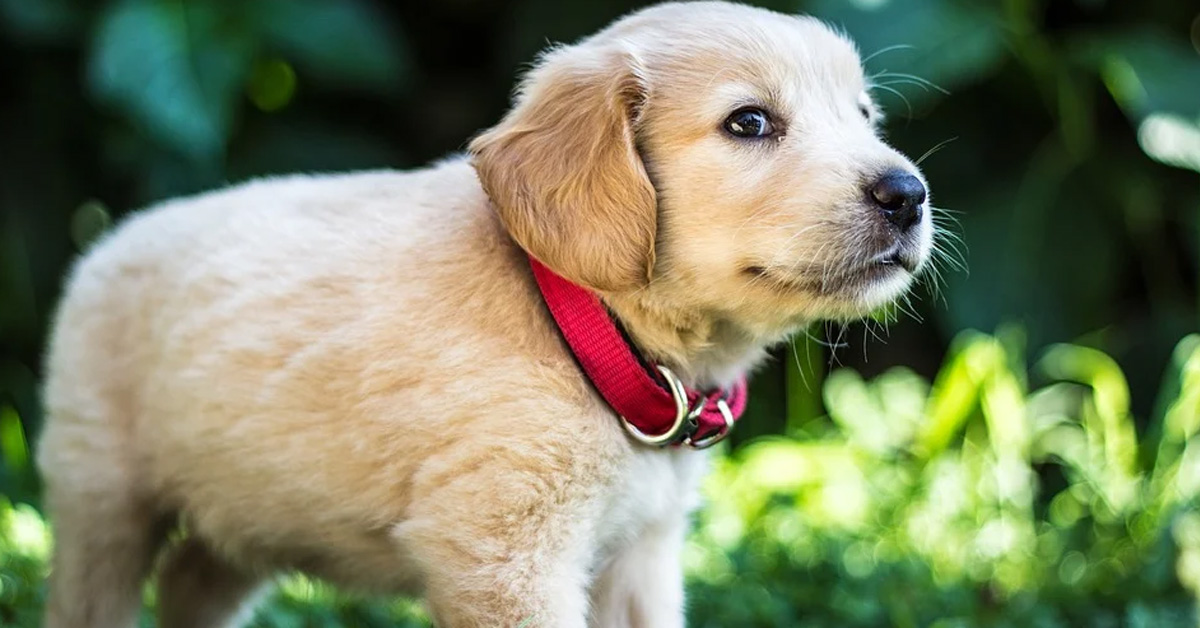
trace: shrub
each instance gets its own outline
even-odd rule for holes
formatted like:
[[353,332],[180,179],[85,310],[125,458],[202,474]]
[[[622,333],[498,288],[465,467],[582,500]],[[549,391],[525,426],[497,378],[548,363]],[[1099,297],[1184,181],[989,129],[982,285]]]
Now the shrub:
[[1089,348],[1061,345],[1050,348],[1035,369],[1049,383],[1030,393],[1018,343],[970,332],[961,336],[932,386],[907,370],[894,369],[868,383],[847,368],[830,374],[823,391],[830,417],[786,438],[760,439],[719,463],[708,484],[709,502],[688,550],[692,626],[936,626],[940,627],[1197,626],[1195,599],[1200,587],[1200,441],[1200,336],[1190,336],[1177,346],[1151,433],[1139,446],[1123,373],[1109,357]]

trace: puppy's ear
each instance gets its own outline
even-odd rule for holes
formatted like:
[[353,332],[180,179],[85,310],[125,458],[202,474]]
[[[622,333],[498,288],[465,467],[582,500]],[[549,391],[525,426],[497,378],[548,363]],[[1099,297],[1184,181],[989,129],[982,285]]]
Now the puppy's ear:
[[477,137],[469,146],[478,176],[512,237],[528,252],[557,273],[578,284],[602,291],[628,290],[647,284],[653,264],[656,223],[656,194],[635,146],[634,129],[647,92],[636,63],[628,52],[585,45],[554,50],[525,78],[514,108],[497,126]]

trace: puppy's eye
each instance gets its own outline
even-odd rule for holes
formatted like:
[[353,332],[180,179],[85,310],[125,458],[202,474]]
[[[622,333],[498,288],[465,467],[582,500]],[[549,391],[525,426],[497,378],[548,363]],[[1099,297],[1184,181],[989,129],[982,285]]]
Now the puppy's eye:
[[768,136],[774,132],[774,128],[765,112],[756,108],[747,108],[736,111],[725,120],[724,127],[731,134],[738,137],[751,138]]
[[864,119],[870,121],[871,117],[871,112],[868,106],[864,104],[859,104],[859,111]]

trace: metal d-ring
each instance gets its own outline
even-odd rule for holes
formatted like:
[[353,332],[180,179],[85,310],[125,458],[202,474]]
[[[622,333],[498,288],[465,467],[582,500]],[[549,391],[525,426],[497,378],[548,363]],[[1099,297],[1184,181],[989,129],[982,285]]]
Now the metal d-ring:
[[724,398],[719,398],[716,402],[717,407],[721,415],[725,422],[725,429],[717,432],[716,434],[694,441],[690,435],[682,442],[693,449],[700,450],[710,447],[724,440],[731,432],[734,425],[734,418],[730,409]]
[[660,365],[655,365],[663,377],[675,403],[677,411],[673,424],[664,434],[652,436],[645,434],[627,420],[624,416],[620,416],[621,423],[630,436],[639,442],[652,446],[665,446],[675,442],[687,421],[689,414],[688,402],[686,389],[682,381],[667,367]]

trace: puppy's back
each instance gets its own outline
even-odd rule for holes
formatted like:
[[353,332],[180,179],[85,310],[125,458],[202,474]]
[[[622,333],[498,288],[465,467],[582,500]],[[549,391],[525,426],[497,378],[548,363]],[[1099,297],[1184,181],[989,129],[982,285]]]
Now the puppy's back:
[[[188,510],[191,501],[205,498],[204,482],[223,483],[220,473],[254,475],[254,466],[295,474],[295,465],[269,461],[273,452],[315,465],[326,451],[331,459],[320,472],[331,485],[305,488],[329,496],[363,481],[338,477],[359,472],[333,459],[363,446],[373,433],[351,427],[379,409],[367,407],[415,385],[449,386],[439,373],[461,369],[472,356],[486,356],[490,338],[512,353],[514,344],[495,339],[496,329],[527,330],[530,307],[517,253],[490,212],[470,165],[460,160],[412,173],[379,172],[336,176],[268,179],[161,205],[136,215],[97,245],[73,270],[57,316],[48,357],[45,394],[48,420],[38,457],[52,494],[59,485],[75,493],[101,493],[123,485],[164,503],[163,508]],[[381,461],[361,460],[362,469],[383,463],[396,452],[379,447]],[[270,492],[245,485],[246,497],[270,501]],[[225,504],[239,486],[224,483]]]

